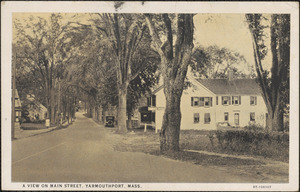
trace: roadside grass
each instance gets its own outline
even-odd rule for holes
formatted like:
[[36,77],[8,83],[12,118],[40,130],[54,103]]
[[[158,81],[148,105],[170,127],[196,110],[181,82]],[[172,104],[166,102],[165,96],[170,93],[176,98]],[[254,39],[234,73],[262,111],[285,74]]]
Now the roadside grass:
[[141,152],[155,155],[159,155],[160,154],[159,149],[159,134],[154,134],[156,133],[152,130],[145,132],[142,130],[135,130],[123,135],[122,134],[122,138],[115,146],[115,150],[121,151],[123,152],[127,151],[132,152]]

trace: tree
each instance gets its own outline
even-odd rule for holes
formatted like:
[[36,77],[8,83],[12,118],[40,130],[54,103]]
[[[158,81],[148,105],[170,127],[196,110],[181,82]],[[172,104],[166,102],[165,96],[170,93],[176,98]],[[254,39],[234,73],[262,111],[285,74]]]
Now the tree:
[[140,46],[141,41],[143,40],[146,28],[143,24],[141,15],[135,14],[96,14],[100,17],[94,20],[95,27],[102,32],[103,37],[106,37],[107,43],[112,51],[114,60],[113,63],[116,66],[118,94],[118,110],[117,114],[118,124],[118,132],[122,133],[127,132],[126,121],[126,111],[127,107],[126,105],[128,89],[129,83],[136,78],[146,65],[141,62],[137,70],[133,70],[133,60]]
[[233,71],[235,77],[240,78],[244,78],[248,76],[244,71],[240,70],[241,66],[244,68],[248,68],[250,76],[254,76],[252,69],[247,62],[244,57],[237,52],[232,51],[226,47],[220,48],[215,45],[213,46],[205,47],[199,46],[194,49],[191,60],[191,65],[193,73],[198,77],[201,78],[215,79],[220,78],[226,78],[230,70]]
[[[146,20],[152,37],[153,45],[161,58],[161,64],[160,66],[164,84],[164,92],[166,100],[166,104],[160,136],[160,148],[162,152],[171,151],[179,151],[179,139],[181,118],[180,103],[187,71],[193,48],[193,35],[194,33],[193,14],[162,14],[160,15],[146,14]],[[159,26],[154,24],[162,24]],[[159,35],[163,32],[163,36]],[[175,39],[175,45],[173,40],[173,39]],[[173,22],[177,20],[177,23]]]
[[[267,19],[260,14],[246,14],[246,18],[248,22],[251,34],[254,53],[255,65],[257,74],[257,78],[262,91],[262,94],[268,110],[267,127],[271,130],[278,131],[283,130],[283,119],[284,105],[282,104],[288,92],[289,79],[290,45],[290,15],[284,14],[271,14],[270,26],[264,26],[262,23],[262,19]],[[264,29],[270,27],[270,35],[271,41],[270,48],[272,56],[272,64],[271,71],[269,72],[263,68],[262,61],[267,53],[267,47],[264,40],[265,36]]]
[[64,77],[62,71],[64,66],[69,64],[70,60],[77,54],[76,50],[84,38],[84,36],[80,36],[85,28],[80,28],[75,24],[71,22],[63,23],[61,14],[53,14],[46,18],[30,16],[27,20],[20,21],[15,19],[14,23],[16,34],[16,44],[19,47],[22,60],[16,63],[22,64],[25,68],[37,75],[40,86],[44,93],[45,103],[48,110],[48,116],[53,124],[55,122],[57,103],[57,83],[55,83]]

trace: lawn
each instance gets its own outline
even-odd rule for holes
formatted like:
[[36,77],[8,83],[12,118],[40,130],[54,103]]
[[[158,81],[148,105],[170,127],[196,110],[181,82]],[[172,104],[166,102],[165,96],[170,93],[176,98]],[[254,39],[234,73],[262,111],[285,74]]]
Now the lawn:
[[[165,154],[161,154],[159,150],[160,146],[159,141],[159,134],[155,134],[154,130],[145,132],[139,130],[134,132],[131,132],[123,136],[122,141],[115,146],[115,150],[121,151],[126,152],[124,151],[137,152],[142,152],[154,155],[162,155],[174,159],[192,162],[196,164],[207,165],[246,165],[244,164],[251,165],[259,165],[264,163],[259,161],[239,159],[235,158],[225,157],[221,157],[203,154],[192,152],[184,151],[184,149],[193,149],[191,148],[187,148],[187,146],[183,147],[186,142],[193,137],[189,134],[184,134],[183,138],[181,138],[181,148],[182,150],[176,153]],[[197,138],[204,146],[202,150],[209,146],[209,139],[200,139],[200,137],[206,138],[203,134],[202,136],[194,137],[193,139]],[[190,136],[187,139],[186,136]]]
[[[220,142],[221,138],[217,139],[216,131],[187,130],[182,130],[180,136],[180,145],[182,150],[186,149],[189,150],[200,150],[212,152],[229,154],[238,155],[244,155],[256,157],[261,157],[269,159],[274,160],[285,162],[289,162],[289,143],[288,138],[283,140],[281,139],[283,138],[277,139],[281,134],[269,134],[257,132],[251,132],[250,136],[249,135],[241,134],[242,139],[231,137],[228,137],[232,135],[227,134],[227,138],[229,141]],[[262,137],[262,133],[264,137],[256,140],[251,137],[258,135]],[[220,132],[224,135],[227,132]],[[288,134],[284,134],[283,136],[288,136]],[[247,139],[250,140],[247,144]]]
[[[218,156],[218,160],[215,160],[217,157],[209,155],[197,154],[186,150],[192,150],[205,151],[219,153],[223,154],[240,155],[244,155],[272,160],[280,161],[284,162],[288,162],[289,152],[288,145],[276,142],[272,142],[268,144],[268,142],[264,142],[259,145],[260,149],[251,149],[247,148],[242,151],[233,150],[235,149],[228,147],[220,146],[216,137],[209,137],[212,135],[212,131],[190,130],[182,130],[180,136],[180,147],[181,151],[175,154],[163,154],[175,159],[180,159],[184,160],[188,159],[193,160],[197,163],[202,164],[224,164],[224,161],[219,158]],[[159,134],[154,132],[154,130],[149,130],[145,132],[141,129],[137,129],[123,136],[121,142],[114,147],[118,150],[122,151],[143,152],[156,155],[160,154]],[[239,159],[237,163],[236,159],[227,157],[225,162],[228,164],[236,163],[241,164],[254,164],[249,160],[246,161]],[[242,145],[242,143],[238,143],[235,145]],[[259,164],[259,162],[254,162]]]
[[[202,166],[208,166],[226,170],[238,175],[245,175],[256,178],[261,182],[288,182],[289,169],[288,164],[288,155],[283,158],[283,154],[288,154],[288,151],[279,151],[286,148],[284,147],[275,148],[279,146],[272,147],[269,151],[277,151],[277,156],[279,152],[282,155],[278,157],[271,155],[267,158],[258,155],[254,155],[253,152],[245,151],[242,153],[233,151],[229,149],[223,150],[216,142],[213,146],[209,136],[211,132],[205,131],[181,131],[180,138],[180,146],[181,150],[179,152],[171,153],[160,153],[159,134],[152,130],[145,132],[141,129],[133,130],[126,134],[120,134],[115,141],[114,149],[123,152],[140,152],[152,155],[163,156],[171,159],[189,162]],[[198,150],[226,154],[230,154],[233,156],[212,155],[204,153],[199,153],[185,150]],[[250,158],[238,158],[240,154],[250,156]],[[111,132],[115,132],[115,129],[110,129]],[[281,160],[279,161],[271,161],[273,160]]]
[[45,123],[22,123],[21,125],[21,129],[26,130],[33,130],[46,129],[47,127],[46,128]]

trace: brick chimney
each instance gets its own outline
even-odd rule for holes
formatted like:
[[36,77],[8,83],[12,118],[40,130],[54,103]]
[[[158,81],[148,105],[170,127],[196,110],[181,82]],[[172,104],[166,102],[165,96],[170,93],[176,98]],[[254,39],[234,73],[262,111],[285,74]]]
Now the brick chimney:
[[228,72],[228,79],[229,81],[233,80],[233,70],[231,68]]

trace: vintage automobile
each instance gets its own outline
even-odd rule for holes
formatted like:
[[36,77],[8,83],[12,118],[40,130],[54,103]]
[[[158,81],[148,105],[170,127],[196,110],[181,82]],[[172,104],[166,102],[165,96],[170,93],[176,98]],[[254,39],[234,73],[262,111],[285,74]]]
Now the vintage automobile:
[[113,116],[106,116],[105,121],[105,126],[108,127],[114,127],[115,121],[115,117]]
[[220,129],[230,129],[234,127],[232,126],[227,122],[218,122],[217,124],[217,128]]
[[218,122],[217,125],[217,129],[222,130],[236,130],[240,129],[240,126],[230,124],[229,122]]

